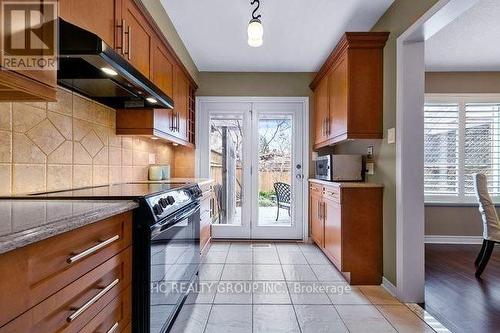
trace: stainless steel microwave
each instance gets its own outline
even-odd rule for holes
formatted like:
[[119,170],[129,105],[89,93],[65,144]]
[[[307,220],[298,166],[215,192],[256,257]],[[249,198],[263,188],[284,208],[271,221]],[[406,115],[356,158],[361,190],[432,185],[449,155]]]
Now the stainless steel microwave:
[[315,162],[315,178],[327,181],[362,181],[363,163],[362,155],[326,155],[322,156],[319,156]]

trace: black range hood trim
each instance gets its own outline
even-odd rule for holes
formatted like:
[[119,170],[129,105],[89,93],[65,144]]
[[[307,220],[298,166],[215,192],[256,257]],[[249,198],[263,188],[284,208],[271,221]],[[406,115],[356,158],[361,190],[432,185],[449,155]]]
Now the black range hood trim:
[[[114,108],[174,108],[174,101],[163,92],[152,82],[129,63],[117,52],[96,35],[59,18],[59,48],[60,52],[58,78],[58,83],[63,86],[80,94]],[[123,94],[118,96],[111,94],[107,96],[98,96],[90,93],[77,83],[82,79],[91,84],[92,80],[101,81],[109,81],[110,85],[115,85]],[[89,70],[74,68],[73,63],[80,60],[84,61],[96,68]],[[111,68],[117,72],[117,76],[108,76],[100,70],[100,64]],[[146,102],[146,97],[152,97],[156,99],[157,103]]]

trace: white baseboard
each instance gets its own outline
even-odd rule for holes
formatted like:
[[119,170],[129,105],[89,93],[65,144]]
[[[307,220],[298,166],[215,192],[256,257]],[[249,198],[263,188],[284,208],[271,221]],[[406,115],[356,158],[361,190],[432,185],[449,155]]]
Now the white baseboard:
[[458,236],[436,235],[426,235],[424,240],[426,244],[482,244],[483,240],[483,236]]
[[396,286],[393,285],[389,280],[384,277],[382,277],[382,285],[392,296],[396,297]]

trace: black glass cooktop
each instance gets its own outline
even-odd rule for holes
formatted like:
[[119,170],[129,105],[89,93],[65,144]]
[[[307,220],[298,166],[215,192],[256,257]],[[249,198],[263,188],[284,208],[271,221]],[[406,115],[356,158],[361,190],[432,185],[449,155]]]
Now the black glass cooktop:
[[40,193],[29,195],[30,198],[78,199],[94,198],[117,199],[137,199],[170,191],[188,186],[190,183],[121,183],[101,186],[82,188],[68,190]]

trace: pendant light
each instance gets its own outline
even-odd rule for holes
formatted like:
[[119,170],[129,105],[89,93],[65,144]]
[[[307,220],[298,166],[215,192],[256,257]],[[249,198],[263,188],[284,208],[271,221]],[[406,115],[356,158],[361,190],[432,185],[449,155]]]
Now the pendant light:
[[247,28],[248,38],[248,45],[252,47],[260,47],[263,43],[263,28],[262,23],[260,19],[262,15],[255,15],[260,6],[260,0],[251,0],[251,5],[257,4],[257,7],[253,10],[252,14],[252,18],[249,23]]

